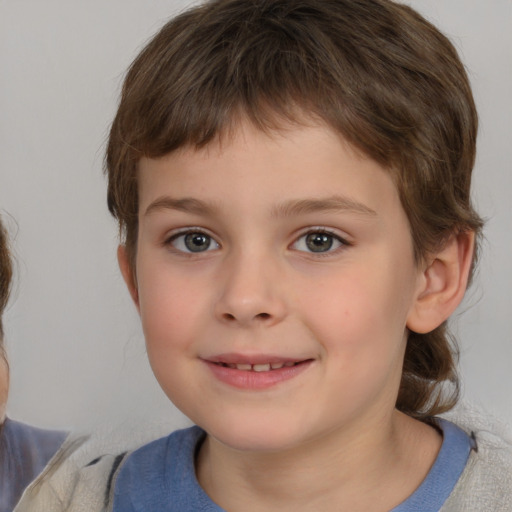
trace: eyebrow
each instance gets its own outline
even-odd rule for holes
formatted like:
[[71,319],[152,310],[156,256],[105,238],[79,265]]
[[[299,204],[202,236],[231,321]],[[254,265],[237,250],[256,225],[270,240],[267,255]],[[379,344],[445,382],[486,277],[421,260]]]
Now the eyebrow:
[[146,216],[154,211],[163,210],[174,210],[197,214],[198,215],[212,215],[217,209],[214,205],[194,198],[184,198],[178,199],[167,196],[163,196],[152,202],[146,209],[144,215]]
[[364,204],[344,196],[335,195],[325,198],[292,200],[276,205],[272,211],[272,215],[276,217],[287,217],[304,214],[322,212],[350,212],[367,216],[373,217],[377,216],[377,212]]
[[[361,203],[350,198],[342,196],[335,195],[330,197],[322,198],[289,200],[278,204],[272,208],[271,215],[278,218],[322,212],[350,212],[373,217],[377,216],[376,211]],[[168,196],[162,196],[151,203],[146,209],[144,215],[146,216],[155,211],[162,210],[174,210],[206,216],[212,215],[219,210],[213,203],[209,203],[198,199],[188,197],[179,199]]]

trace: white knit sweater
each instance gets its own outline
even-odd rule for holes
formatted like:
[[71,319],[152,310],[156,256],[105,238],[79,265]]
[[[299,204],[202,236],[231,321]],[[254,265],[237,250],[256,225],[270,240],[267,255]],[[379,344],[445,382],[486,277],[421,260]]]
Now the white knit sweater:
[[473,434],[477,443],[478,451],[472,451],[464,471],[456,486],[442,508],[440,512],[512,512],[512,436],[509,429],[500,422],[474,407],[465,405],[458,408],[453,412],[446,415],[447,419],[457,424],[469,434]]

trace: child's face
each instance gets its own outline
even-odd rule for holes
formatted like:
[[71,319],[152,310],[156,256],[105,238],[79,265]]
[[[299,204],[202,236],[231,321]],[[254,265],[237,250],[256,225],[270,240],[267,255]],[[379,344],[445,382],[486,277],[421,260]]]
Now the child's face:
[[201,150],[183,149],[158,160],[143,159],[140,164],[140,222],[136,263],[137,289],[131,289],[141,315],[151,367],[166,394],[185,414],[225,445],[246,450],[277,450],[297,446],[329,434],[380,422],[392,414],[401,377],[407,322],[420,287],[421,273],[415,264],[408,222],[391,177],[375,162],[357,154],[332,131],[322,126],[289,129],[269,136],[244,123],[233,138],[215,142]]

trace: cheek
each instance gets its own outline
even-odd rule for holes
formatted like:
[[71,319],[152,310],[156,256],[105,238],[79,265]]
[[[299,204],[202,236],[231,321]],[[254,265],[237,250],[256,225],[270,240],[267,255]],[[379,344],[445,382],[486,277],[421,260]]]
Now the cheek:
[[314,287],[305,287],[300,293],[302,298],[301,303],[301,309],[306,312],[310,322],[318,329],[324,330],[335,337],[345,335],[348,341],[360,337],[356,334],[377,329],[387,315],[387,306],[388,298],[382,283],[372,282],[371,276],[365,277],[359,277],[353,272],[346,276],[334,276],[330,279],[322,283],[317,282]]
[[[199,324],[202,309],[201,302],[201,295],[192,282],[177,274],[156,265],[140,268],[139,305],[142,324],[149,352],[156,351],[171,352],[189,344],[195,330]],[[165,357],[165,353],[160,354]]]
[[313,306],[318,312],[317,317],[309,323],[309,327],[322,346],[326,364],[326,377],[327,389],[336,390],[330,398],[340,411],[354,413],[359,408],[371,403],[382,403],[394,405],[401,376],[406,337],[403,315],[397,315],[390,304],[393,300],[381,289],[377,289],[367,281],[346,281],[345,293],[336,295]]
[[139,297],[140,313],[145,340],[148,359],[153,372],[161,387],[171,401],[179,408],[186,411],[187,397],[194,387],[194,383],[190,381],[191,365],[194,360],[194,342],[199,326],[198,319],[200,315],[197,294],[189,283],[184,282],[176,276],[170,276],[164,272],[143,269],[140,281],[143,285],[139,287]]
[[337,279],[318,287],[315,292],[307,295],[307,304],[302,304],[302,309],[308,312],[306,321],[308,328],[320,342],[327,354],[337,356],[332,358],[340,371],[351,373],[361,372],[366,373],[366,369],[387,366],[402,353],[406,314],[400,300],[395,294],[396,286],[389,282],[385,283],[381,274],[378,278],[367,273]]

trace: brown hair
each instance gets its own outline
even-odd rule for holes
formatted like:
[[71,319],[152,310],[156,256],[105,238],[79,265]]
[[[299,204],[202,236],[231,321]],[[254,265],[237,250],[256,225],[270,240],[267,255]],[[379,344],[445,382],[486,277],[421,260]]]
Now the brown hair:
[[[186,12],[167,23],[134,60],[125,79],[118,111],[112,126],[106,156],[109,210],[120,222],[122,237],[133,265],[135,258],[138,224],[137,164],[142,156],[157,158],[186,145],[200,147],[235,128],[242,115],[263,130],[278,129],[281,120],[300,123],[307,119],[322,121],[391,173],[408,217],[417,261],[439,248],[449,236],[461,231],[480,231],[483,223],[471,205],[470,192],[471,172],[474,164],[477,127],[477,116],[468,78],[456,51],[448,39],[410,7],[386,0],[214,0]],[[455,404],[458,393],[455,347],[451,345],[445,323],[429,334],[410,333],[397,407],[410,415],[422,418],[447,410]],[[444,393],[442,383],[450,380],[452,393]]]
[[12,265],[8,243],[7,235],[5,229],[0,219],[0,357],[4,357],[3,338],[3,326],[2,319],[3,313],[8,301],[12,275]]

